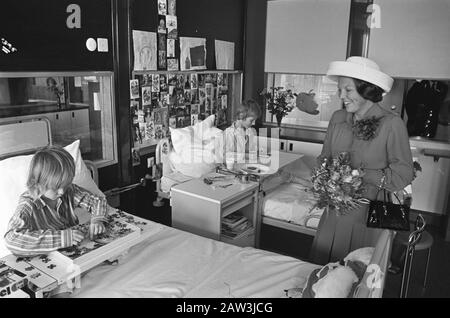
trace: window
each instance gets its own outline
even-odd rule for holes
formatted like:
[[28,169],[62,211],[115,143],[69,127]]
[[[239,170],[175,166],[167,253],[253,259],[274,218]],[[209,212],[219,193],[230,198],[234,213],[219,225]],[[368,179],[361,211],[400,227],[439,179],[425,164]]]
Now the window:
[[80,149],[84,159],[91,160],[99,167],[117,163],[117,149],[115,119],[115,110],[113,94],[113,72],[90,72],[83,73],[0,73],[0,121],[10,121],[40,117],[48,117],[51,127],[53,144],[64,146],[78,139],[80,140]]
[[[286,89],[291,89],[294,93],[307,92],[312,92],[316,94],[314,98],[318,105],[319,114],[313,115],[301,110],[295,108],[282,119],[282,124],[305,126],[312,126],[322,128],[326,128],[333,112],[341,108],[341,102],[337,94],[337,83],[330,80],[325,76],[317,75],[287,74],[268,73],[266,87],[283,87]],[[266,110],[265,122],[269,122],[276,123],[276,118],[270,112]]]

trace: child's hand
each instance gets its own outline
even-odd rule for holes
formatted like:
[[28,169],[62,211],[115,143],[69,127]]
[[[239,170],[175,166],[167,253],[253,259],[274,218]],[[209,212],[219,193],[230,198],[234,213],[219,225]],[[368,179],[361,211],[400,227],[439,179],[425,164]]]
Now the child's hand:
[[78,245],[84,238],[84,233],[78,230],[72,230],[72,239],[73,245]]
[[90,234],[90,239],[93,240],[95,235],[101,234],[105,232],[107,230],[102,222],[97,222],[99,223],[91,223],[90,225],[89,236]]

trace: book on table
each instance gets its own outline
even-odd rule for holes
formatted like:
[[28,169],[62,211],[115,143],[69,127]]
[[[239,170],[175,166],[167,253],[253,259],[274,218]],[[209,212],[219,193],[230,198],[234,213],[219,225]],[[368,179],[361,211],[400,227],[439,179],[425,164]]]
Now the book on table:
[[240,213],[239,212],[235,212],[226,216],[222,219],[222,225],[232,229],[233,228],[247,221],[248,219]]
[[225,227],[222,227],[221,231],[221,235],[222,235],[231,239],[235,239],[239,237],[243,234],[247,232],[248,230],[253,228],[251,223],[247,221],[248,222],[246,222],[234,229],[230,229]]

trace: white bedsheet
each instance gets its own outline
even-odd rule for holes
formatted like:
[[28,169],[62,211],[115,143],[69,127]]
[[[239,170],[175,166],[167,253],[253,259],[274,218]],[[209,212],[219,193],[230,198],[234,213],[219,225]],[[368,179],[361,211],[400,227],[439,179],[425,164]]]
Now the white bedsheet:
[[316,207],[317,200],[316,199],[306,186],[296,183],[286,183],[279,185],[275,190],[270,192],[264,197],[264,201],[262,206],[263,210],[263,215],[276,219],[294,223],[299,225],[317,228],[323,210]]
[[118,265],[101,265],[91,270],[84,275],[81,281],[81,288],[75,290],[73,297],[204,297],[210,298],[245,297],[285,297],[284,290],[296,287],[303,287],[310,272],[320,266],[300,261],[290,257],[252,248],[242,248],[216,241],[164,226],[162,230],[132,248],[124,257]]
[[162,192],[170,192],[171,188],[176,185],[190,180],[194,178],[185,175],[179,172],[175,171],[161,177],[161,184],[160,184]]

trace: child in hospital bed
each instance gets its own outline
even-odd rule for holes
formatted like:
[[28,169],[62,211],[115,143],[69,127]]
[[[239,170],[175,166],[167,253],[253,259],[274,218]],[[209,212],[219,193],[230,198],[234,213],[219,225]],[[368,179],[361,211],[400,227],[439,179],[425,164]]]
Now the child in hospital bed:
[[75,173],[75,164],[71,155],[61,147],[55,146],[49,146],[37,152],[33,157],[30,166],[27,182],[27,191],[21,195],[16,211],[9,223],[8,230],[5,235],[5,239],[7,246],[14,254],[22,256],[31,256],[48,253],[55,250],[76,245],[83,240],[83,233],[71,227],[78,225],[78,219],[74,213],[74,208],[79,207],[86,209],[92,213],[90,231],[91,236],[103,233],[105,229],[107,206],[106,199],[98,197],[86,190],[72,183]]
[[72,228],[78,224],[78,219],[74,212],[74,208],[79,207],[88,210],[91,214],[90,235],[92,240],[94,235],[104,233],[108,206],[105,198],[101,198],[82,188],[72,183],[75,175],[75,162],[71,155],[65,150],[58,146],[50,146],[36,152],[31,161],[26,185],[28,190],[20,196],[18,205],[14,214],[9,223],[5,238],[6,245],[13,254],[21,256],[32,256],[49,253],[49,252],[79,244],[85,236],[81,231]]
[[256,130],[252,127],[261,114],[260,106],[254,100],[248,100],[242,102],[237,108],[234,121],[224,132],[224,155],[233,153],[242,155],[242,161],[247,153],[257,152],[257,140],[256,142],[257,135]]

